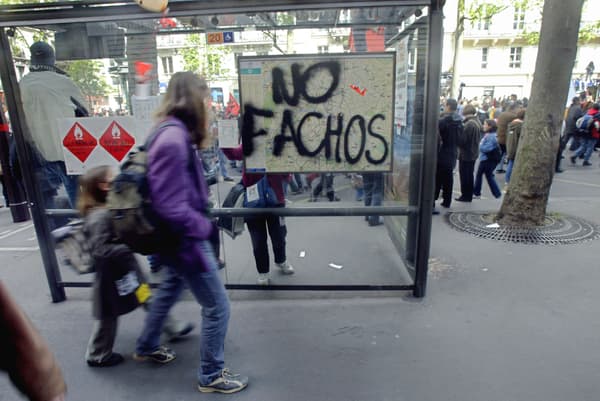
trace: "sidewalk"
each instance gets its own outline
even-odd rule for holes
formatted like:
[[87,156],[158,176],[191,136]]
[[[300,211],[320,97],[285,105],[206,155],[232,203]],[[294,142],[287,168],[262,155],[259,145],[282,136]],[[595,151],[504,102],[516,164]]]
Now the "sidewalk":
[[[343,401],[596,401],[600,364],[598,296],[600,241],[564,246],[524,245],[480,239],[451,229],[442,216],[434,216],[430,270],[427,297],[418,301],[405,292],[397,297],[374,297],[360,292],[343,299],[323,299],[326,294],[314,294],[313,299],[281,299],[275,292],[270,300],[244,300],[235,294],[226,346],[227,365],[251,377],[249,388],[234,396],[236,400]],[[228,396],[197,393],[194,383],[198,357],[198,330],[187,340],[172,345],[179,357],[167,367],[134,363],[130,357],[144,317],[140,309],[122,319],[115,349],[127,355],[125,364],[111,369],[90,369],[84,363],[83,356],[92,324],[89,289],[68,289],[68,301],[51,305],[39,253],[0,253],[0,276],[50,343],[65,372],[69,387],[69,400],[220,400]],[[565,166],[567,171],[555,177],[548,211],[575,215],[600,225],[600,171],[596,155],[591,168]],[[469,204],[452,203],[452,210],[497,210],[500,204],[485,188],[482,199]],[[189,301],[182,301],[175,308],[177,317],[197,321],[200,307]],[[0,379],[0,401],[20,400],[6,379]]]

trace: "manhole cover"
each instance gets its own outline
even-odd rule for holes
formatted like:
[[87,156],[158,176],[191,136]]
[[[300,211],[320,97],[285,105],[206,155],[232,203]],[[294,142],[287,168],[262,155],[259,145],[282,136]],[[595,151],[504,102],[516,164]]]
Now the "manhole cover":
[[544,225],[534,228],[502,227],[492,223],[496,212],[449,212],[444,216],[451,227],[459,231],[466,232],[481,238],[528,244],[573,244],[600,238],[600,229],[594,224],[573,216],[547,214]]

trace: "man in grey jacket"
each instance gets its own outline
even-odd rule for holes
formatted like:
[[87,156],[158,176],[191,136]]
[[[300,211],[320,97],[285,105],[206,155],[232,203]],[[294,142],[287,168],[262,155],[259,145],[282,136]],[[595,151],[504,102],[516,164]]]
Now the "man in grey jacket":
[[458,149],[459,170],[461,189],[461,196],[454,199],[460,202],[471,202],[473,196],[474,174],[474,166],[479,153],[479,143],[481,139],[482,126],[477,116],[476,109],[471,105],[466,105],[463,110],[464,122],[463,120],[464,127],[462,132],[459,136],[457,141]]
[[27,138],[33,146],[34,154],[34,167],[36,171],[36,177],[44,198],[44,207],[49,209],[56,208],[54,199],[60,186],[64,184],[71,208],[75,207],[78,186],[77,181],[77,176],[67,174],[64,155],[62,148],[62,138],[58,128],[57,119],[76,116],[76,107],[72,99],[82,105],[86,104],[83,94],[73,81],[61,70],[55,66],[55,56],[54,49],[45,42],[35,42],[30,48],[31,56],[29,73],[23,77],[19,84],[26,120],[31,138]]

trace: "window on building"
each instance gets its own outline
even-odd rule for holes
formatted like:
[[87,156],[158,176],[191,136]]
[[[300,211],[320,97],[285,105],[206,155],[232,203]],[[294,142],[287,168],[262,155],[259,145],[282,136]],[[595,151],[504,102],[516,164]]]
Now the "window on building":
[[324,46],[318,46],[318,52],[319,54],[323,54],[328,53],[328,46],[326,45],[322,45]]
[[490,19],[487,19],[483,20],[479,20],[477,24],[477,29],[480,30],[489,30],[491,22]]
[[[485,19],[479,19],[477,22],[477,29],[480,30],[489,30],[490,28],[491,22],[491,18],[487,18]],[[484,8],[482,11],[483,15],[485,15],[486,11]],[[484,4],[482,7],[486,7]]]
[[161,58],[163,69],[164,74],[173,74],[174,70],[173,65],[173,60],[171,56],[164,56],[166,57],[161,57]]
[[522,51],[522,47],[511,47],[510,49],[510,53],[509,68],[521,68]]
[[514,11],[513,24],[513,29],[516,30],[523,30],[525,25],[525,9],[522,7],[517,6]]
[[488,65],[488,48],[482,48],[481,59],[481,67],[482,69],[486,69]]

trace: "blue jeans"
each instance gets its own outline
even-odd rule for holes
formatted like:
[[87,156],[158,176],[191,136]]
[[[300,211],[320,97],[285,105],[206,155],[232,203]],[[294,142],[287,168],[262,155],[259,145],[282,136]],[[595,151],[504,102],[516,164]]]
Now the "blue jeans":
[[578,149],[574,153],[573,157],[578,157],[582,155],[584,156],[584,161],[588,162],[593,152],[597,139],[593,138],[580,138],[580,145]]
[[137,341],[136,352],[140,354],[147,354],[157,350],[160,344],[160,337],[162,328],[169,311],[179,298],[186,284],[202,308],[201,316],[200,361],[197,377],[200,385],[207,385],[219,376],[224,367],[224,344],[230,313],[229,301],[224,287],[218,275],[216,262],[211,244],[207,241],[202,241],[202,248],[210,263],[207,271],[202,271],[200,266],[164,266],[164,279],[152,297],[152,301],[146,317],[143,332]]
[[[64,206],[57,206],[55,199],[57,192],[61,185],[64,185],[68,196],[70,209],[76,208],[77,195],[78,191],[78,176],[71,175],[67,175],[64,161],[50,161],[40,160],[41,166],[36,168],[36,180],[42,193],[43,203],[44,209],[49,209],[64,208]],[[65,217],[56,217],[48,216],[48,223],[51,230],[65,225],[69,222],[69,218]]]
[[56,191],[62,183],[64,185],[72,208],[76,207],[77,194],[78,190],[78,176],[71,175],[67,175],[64,161],[51,161],[53,162],[44,161],[44,162],[40,170],[42,176],[39,183],[45,198],[45,208],[54,208],[54,196],[56,195]]
[[496,166],[496,164],[487,160],[483,160],[485,161],[480,161],[476,175],[475,183],[474,188],[474,196],[481,196],[482,182],[482,176],[485,175],[487,181],[489,186],[492,193],[495,198],[501,198],[501,192],[497,183],[494,176],[494,169]]
[[505,175],[505,182],[508,184],[510,181],[511,176],[514,163],[514,159],[513,161],[512,159],[508,161],[508,164]]
[[217,152],[218,156],[218,162],[221,176],[224,178],[228,178],[228,174],[226,165],[227,161],[226,157],[221,149],[219,148]]
[[[383,190],[384,182],[383,173],[362,173],[363,179],[364,201],[365,206],[381,206],[383,199]],[[367,217],[370,224],[375,224],[379,223],[380,216],[372,215]]]
[[364,187],[362,188],[356,188],[355,193],[355,200],[358,201],[362,201],[364,197]]

